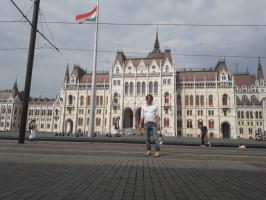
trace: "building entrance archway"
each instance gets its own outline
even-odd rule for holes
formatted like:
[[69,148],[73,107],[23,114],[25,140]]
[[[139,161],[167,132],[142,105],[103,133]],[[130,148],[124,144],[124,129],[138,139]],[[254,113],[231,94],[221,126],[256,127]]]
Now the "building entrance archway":
[[222,125],[221,124],[223,138],[230,138],[231,137],[230,128],[230,124],[227,122],[223,122]]
[[136,109],[135,118],[135,128],[137,129],[139,126],[141,114],[141,108],[140,107]]
[[68,134],[73,133],[73,121],[71,119],[67,119],[69,120],[66,120],[65,127],[65,132]]
[[124,111],[124,117],[123,124],[123,128],[133,128],[133,110],[130,108],[126,108]]

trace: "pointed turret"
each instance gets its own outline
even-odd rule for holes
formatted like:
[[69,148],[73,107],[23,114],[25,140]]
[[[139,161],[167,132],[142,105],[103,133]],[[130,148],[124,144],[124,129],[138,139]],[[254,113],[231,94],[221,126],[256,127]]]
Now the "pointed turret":
[[15,98],[18,94],[17,80],[16,78],[12,91],[12,96]]
[[257,80],[264,80],[264,75],[262,67],[260,60],[260,56],[259,59],[259,60],[257,72]]
[[65,83],[69,83],[69,64],[67,64],[67,67],[64,80]]
[[158,27],[157,29],[156,36],[155,40],[154,47],[153,51],[150,53],[149,52],[148,58],[163,58],[164,56],[164,52],[163,54],[160,50],[160,45],[158,37]]
[[158,29],[157,27],[156,37],[154,45],[154,49],[152,53],[160,53],[160,45],[158,37]]

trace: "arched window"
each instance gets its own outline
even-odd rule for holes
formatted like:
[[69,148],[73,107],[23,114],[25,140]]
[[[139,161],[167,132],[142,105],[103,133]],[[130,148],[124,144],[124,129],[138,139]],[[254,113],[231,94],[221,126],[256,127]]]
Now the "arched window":
[[199,106],[199,95],[196,95],[196,106]]
[[204,96],[202,94],[200,97],[200,105],[203,106],[204,106]]
[[198,129],[202,123],[203,125],[203,121],[200,119],[196,122],[198,122],[197,125]]
[[119,67],[117,67],[116,70],[116,74],[119,74],[120,72]]
[[112,124],[114,127],[116,123],[116,117],[113,117]]
[[194,96],[190,95],[190,106],[193,106],[193,97]]
[[78,125],[81,126],[83,125],[83,118],[79,118],[78,121]]
[[226,94],[224,94],[222,98],[223,105],[228,105],[228,95]]
[[253,118],[253,113],[254,112],[250,111],[250,118],[254,119]]
[[146,86],[145,82],[142,82],[142,94],[145,95],[146,91]]
[[241,118],[244,118],[244,111],[241,111]]
[[242,98],[242,102],[245,104],[249,103],[248,102],[248,97],[245,95],[243,95]]
[[249,111],[246,111],[246,118],[249,118]]
[[256,119],[258,119],[259,118],[258,111],[256,111],[255,114]]
[[185,97],[185,106],[188,106],[189,104],[189,96],[187,94]]
[[158,83],[159,82],[155,81],[154,86],[154,93],[157,94],[158,94]]
[[84,96],[81,96],[80,99],[80,105],[83,106],[84,104]]
[[259,111],[259,118],[262,119],[262,113],[263,112]]
[[96,126],[100,126],[101,124],[101,119],[100,118],[96,118]]
[[237,117],[240,118],[241,114],[240,116],[240,111],[237,112]]
[[243,128],[242,127],[240,128],[239,129],[240,134],[243,134]]
[[96,96],[96,105],[99,105],[100,101],[99,96]]
[[90,96],[87,96],[87,105],[91,105],[90,104],[91,99]]
[[164,102],[165,104],[169,104],[170,102],[170,96],[168,92],[167,91],[164,95]]
[[134,89],[134,85],[132,81],[130,84],[130,94],[133,94]]
[[214,129],[214,119],[213,121],[212,119],[208,121],[208,124],[210,129]]
[[212,107],[213,105],[213,96],[211,95],[209,95],[209,106]]
[[114,93],[113,99],[113,103],[118,104],[118,94],[116,93]]
[[170,66],[166,65],[165,70],[166,73],[169,73],[169,67]]
[[251,98],[251,103],[254,104],[257,102],[257,99],[255,95],[252,95]]
[[141,83],[139,82],[137,82],[137,95],[139,95],[141,91]]
[[181,105],[181,95],[177,95],[177,105]]
[[193,128],[192,120],[190,119],[188,119],[187,122],[187,128]]
[[71,105],[73,104],[73,99],[72,95],[69,95],[68,98],[68,104]]
[[152,94],[153,92],[153,83],[151,82],[149,82],[149,94]]
[[127,81],[125,84],[125,94],[128,95],[129,91],[129,83]]
[[100,105],[103,105],[103,96],[100,96]]
[[169,118],[164,118],[164,127],[169,127]]

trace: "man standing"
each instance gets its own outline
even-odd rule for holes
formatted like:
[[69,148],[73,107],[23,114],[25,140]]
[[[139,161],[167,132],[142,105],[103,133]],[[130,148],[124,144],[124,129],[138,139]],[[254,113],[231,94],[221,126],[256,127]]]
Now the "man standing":
[[203,126],[202,122],[199,126],[199,127],[201,131],[201,146],[206,146],[206,141],[205,141],[207,138],[207,127],[205,126]]
[[152,104],[153,100],[153,96],[149,94],[149,95],[146,96],[146,104],[142,106],[141,111],[141,113],[140,126],[144,126],[145,134],[145,139],[147,151],[145,154],[146,156],[151,155],[151,148],[150,137],[153,136],[155,144],[155,152],[154,156],[157,157],[161,156],[160,155],[160,153],[159,138],[157,133],[157,129],[160,129],[159,116],[158,108],[156,105]]

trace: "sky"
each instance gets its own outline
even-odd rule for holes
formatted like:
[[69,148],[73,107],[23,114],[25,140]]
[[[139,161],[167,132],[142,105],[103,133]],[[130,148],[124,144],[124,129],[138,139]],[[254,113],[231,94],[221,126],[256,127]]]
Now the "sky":
[[[168,24],[188,24],[205,25],[209,24],[220,25],[266,25],[265,0],[172,0],[144,0],[140,1],[124,0],[100,0],[100,8],[99,23],[129,24],[147,24],[145,25],[115,25],[99,24],[99,30],[97,71],[108,71],[114,62],[117,50],[124,51],[126,56],[139,56],[143,57],[153,50],[157,27],[159,35],[160,47],[163,52],[167,48],[171,49],[173,60],[177,69],[202,68],[215,67],[220,57],[224,58],[231,73],[244,72],[255,74],[258,64],[259,55],[266,75],[266,26],[180,26]],[[71,71],[74,65],[80,65],[86,70],[91,71],[93,62],[93,51],[81,51],[76,49],[93,50],[95,24],[75,24],[75,16],[89,11],[96,6],[97,0],[41,0],[40,9],[42,14],[39,18],[39,22],[71,22],[71,24],[57,23],[38,23],[38,29],[61,50],[58,52],[53,49],[49,49],[50,45],[38,34],[35,53],[30,96],[35,97],[47,97],[52,98],[58,96],[68,63]],[[19,90],[23,90],[25,79],[31,26],[27,23],[4,22],[25,20],[9,0],[0,0],[0,90],[11,89],[17,78]],[[32,0],[14,0],[31,21],[32,15]],[[195,56],[197,55],[215,55],[213,56]],[[18,50],[15,48],[23,48]]]

